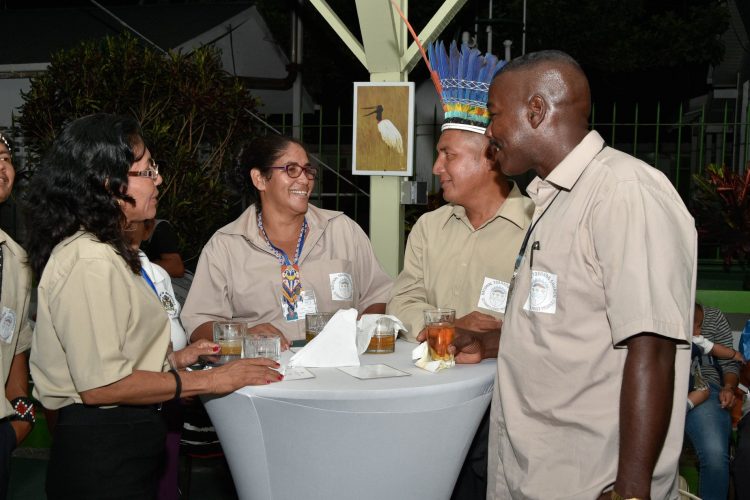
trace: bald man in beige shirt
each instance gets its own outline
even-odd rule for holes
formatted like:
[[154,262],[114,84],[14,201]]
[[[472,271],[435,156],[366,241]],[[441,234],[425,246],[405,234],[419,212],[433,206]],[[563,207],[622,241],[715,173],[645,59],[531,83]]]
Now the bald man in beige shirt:
[[559,50],[528,54],[509,63],[492,82],[488,108],[492,117],[488,132],[503,172],[516,175],[533,168],[538,176],[527,189],[537,207],[511,290],[503,330],[491,416],[488,499],[677,499],[677,470],[683,435],[696,267],[696,233],[693,220],[671,183],[661,172],[632,157],[607,146],[595,131],[589,131],[590,93],[587,80],[577,62]]

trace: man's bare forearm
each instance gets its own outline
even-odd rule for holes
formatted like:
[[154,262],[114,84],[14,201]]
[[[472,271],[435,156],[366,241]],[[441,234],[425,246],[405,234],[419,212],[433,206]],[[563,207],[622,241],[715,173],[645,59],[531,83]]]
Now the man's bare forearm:
[[629,339],[626,343],[628,351],[624,369],[620,400],[620,444],[617,476],[614,488],[616,492],[626,498],[649,499],[653,471],[668,431],[672,408],[674,380],[675,341],[649,333],[645,333]]

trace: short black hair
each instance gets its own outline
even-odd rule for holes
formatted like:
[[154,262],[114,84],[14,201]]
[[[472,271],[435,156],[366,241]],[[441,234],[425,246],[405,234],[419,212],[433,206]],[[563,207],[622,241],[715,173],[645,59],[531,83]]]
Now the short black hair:
[[249,190],[259,213],[261,209],[260,194],[250,178],[251,169],[258,169],[265,178],[269,179],[273,172],[271,168],[277,161],[291,144],[295,144],[301,147],[307,153],[306,148],[299,140],[278,134],[271,134],[264,136],[258,137],[242,146],[241,152],[238,156],[237,172],[243,183]]

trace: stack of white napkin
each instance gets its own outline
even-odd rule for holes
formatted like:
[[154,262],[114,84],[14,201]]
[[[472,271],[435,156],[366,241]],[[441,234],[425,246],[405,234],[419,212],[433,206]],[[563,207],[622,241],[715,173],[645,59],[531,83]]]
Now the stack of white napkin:
[[358,313],[356,309],[347,309],[338,311],[329,321],[321,332],[303,348],[293,355],[289,362],[289,366],[320,367],[360,366],[360,361],[356,341],[356,322]]
[[367,350],[370,340],[377,328],[392,328],[395,336],[399,330],[405,330],[403,324],[394,316],[375,314],[363,316],[358,323],[357,318],[358,313],[356,309],[347,309],[338,311],[329,321],[320,333],[303,348],[293,355],[289,361],[288,366],[315,367],[331,367],[360,366],[359,355]]

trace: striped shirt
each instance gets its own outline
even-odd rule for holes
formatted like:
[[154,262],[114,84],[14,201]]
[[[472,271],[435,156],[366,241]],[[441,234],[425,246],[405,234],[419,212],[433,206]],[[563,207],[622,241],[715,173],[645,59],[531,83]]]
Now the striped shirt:
[[[703,306],[704,314],[704,318],[701,328],[701,334],[707,339],[714,343],[723,345],[729,348],[733,348],[733,338],[730,326],[725,316],[719,309],[707,306]],[[739,372],[740,364],[736,361],[718,359],[710,355],[704,354],[702,357],[701,373],[706,382],[712,384],[722,386],[721,376],[716,367],[717,362],[719,368],[723,374],[730,373],[735,373],[739,378]]]

